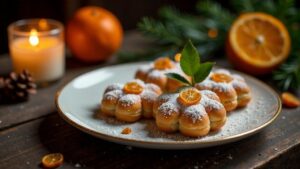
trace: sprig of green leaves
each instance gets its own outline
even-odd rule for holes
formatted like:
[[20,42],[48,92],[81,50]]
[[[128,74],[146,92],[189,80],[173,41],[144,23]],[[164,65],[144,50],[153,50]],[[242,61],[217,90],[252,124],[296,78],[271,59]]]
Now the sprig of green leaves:
[[205,79],[209,74],[213,67],[215,63],[213,62],[209,62],[201,63],[201,57],[197,50],[191,41],[190,39],[187,44],[184,47],[181,53],[180,66],[183,72],[187,75],[191,77],[191,82],[184,77],[176,73],[166,73],[166,76],[191,86],[195,86],[195,83],[199,83]]

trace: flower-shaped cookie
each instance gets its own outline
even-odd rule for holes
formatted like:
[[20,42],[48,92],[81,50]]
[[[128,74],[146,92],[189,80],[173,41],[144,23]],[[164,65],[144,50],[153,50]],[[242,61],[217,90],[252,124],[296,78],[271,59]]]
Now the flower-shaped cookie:
[[149,118],[153,117],[153,112],[152,114],[153,106],[154,102],[161,93],[161,89],[156,85],[150,83],[146,84],[140,80],[133,80],[123,85],[121,84],[113,84],[108,86],[105,91],[102,99],[100,108],[102,113],[109,116],[113,116],[122,121],[131,122],[137,121],[142,117]]
[[250,89],[246,82],[245,82],[244,78],[236,74],[232,74],[227,70],[223,69],[219,69],[209,74],[208,78],[202,82],[195,85],[196,88],[200,90],[210,90],[216,93],[219,97],[226,110],[229,111],[236,109],[238,107],[243,107],[247,105],[251,99]]
[[139,68],[138,69],[134,77],[148,83],[153,83],[161,87],[162,90],[171,92],[176,91],[179,87],[184,86],[184,84],[176,80],[169,78],[164,74],[169,73],[176,73],[181,75],[185,77],[187,77],[182,71],[179,64],[173,61],[167,57],[162,57],[157,59],[152,63],[148,65],[143,66]]
[[153,110],[155,117],[156,123],[159,129],[166,132],[174,132],[178,130],[183,134],[188,136],[195,137],[203,136],[208,134],[212,130],[217,130],[221,128],[225,123],[227,118],[226,115],[226,111],[223,105],[219,101],[218,96],[213,92],[208,90],[204,90],[200,91],[192,87],[182,89],[179,93],[165,94],[161,95],[154,104]]

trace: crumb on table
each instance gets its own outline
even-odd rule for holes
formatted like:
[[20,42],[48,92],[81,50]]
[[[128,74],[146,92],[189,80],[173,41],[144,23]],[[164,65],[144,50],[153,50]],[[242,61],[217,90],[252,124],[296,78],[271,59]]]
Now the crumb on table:
[[122,134],[130,134],[132,132],[131,128],[127,127],[123,129],[121,133]]

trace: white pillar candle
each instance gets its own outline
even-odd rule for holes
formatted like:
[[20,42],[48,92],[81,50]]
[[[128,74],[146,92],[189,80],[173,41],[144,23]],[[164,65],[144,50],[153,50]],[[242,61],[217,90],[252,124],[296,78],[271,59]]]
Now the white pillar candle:
[[[63,38],[60,36],[50,36],[47,33],[45,37],[45,31],[40,33],[35,29],[31,29],[27,36],[23,36],[15,38],[11,38],[9,43],[10,53],[12,60],[14,71],[19,72],[26,69],[31,73],[33,77],[38,83],[47,82],[53,81],[58,79],[63,76],[65,68],[65,48]],[[51,29],[49,32],[51,33]]]

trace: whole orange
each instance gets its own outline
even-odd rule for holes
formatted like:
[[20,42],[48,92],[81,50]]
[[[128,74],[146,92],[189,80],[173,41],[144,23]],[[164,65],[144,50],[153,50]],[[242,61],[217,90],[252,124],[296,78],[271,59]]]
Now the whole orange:
[[69,48],[75,57],[85,62],[94,62],[103,61],[109,59],[112,54],[118,50],[122,42],[123,36],[123,32],[122,27],[119,20],[112,13],[105,9],[100,7],[92,6],[88,6],[78,9],[68,23],[66,29],[66,41]]

